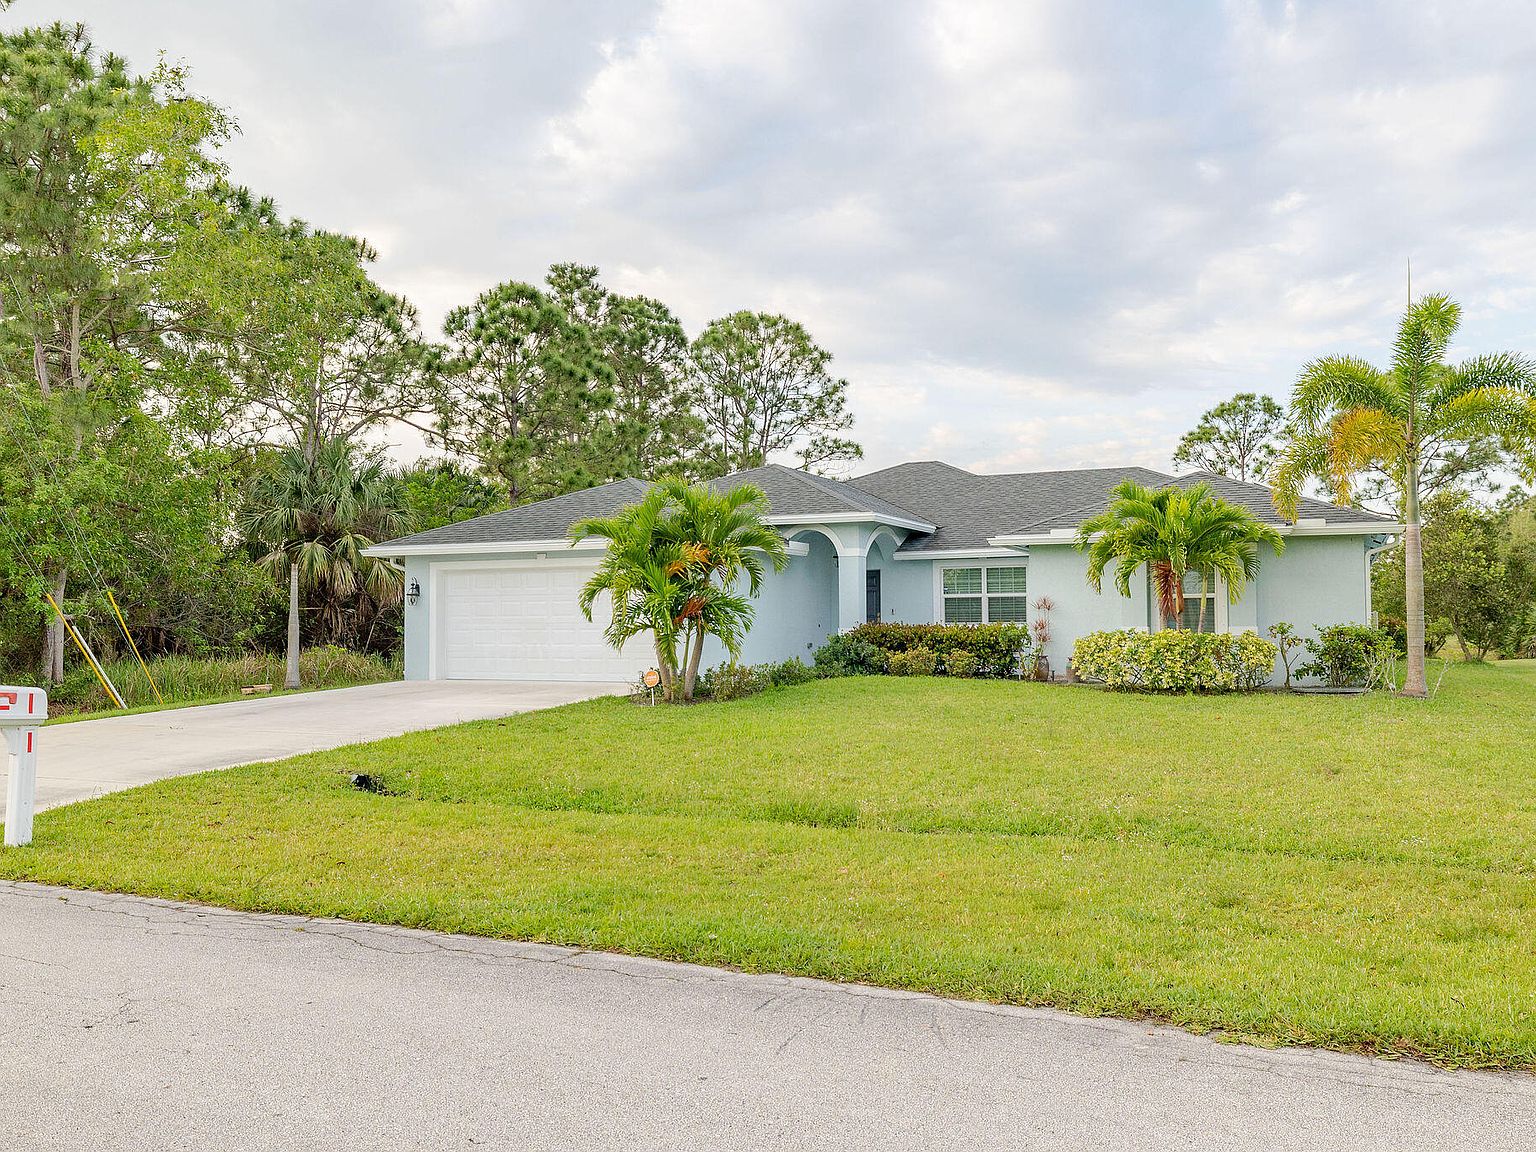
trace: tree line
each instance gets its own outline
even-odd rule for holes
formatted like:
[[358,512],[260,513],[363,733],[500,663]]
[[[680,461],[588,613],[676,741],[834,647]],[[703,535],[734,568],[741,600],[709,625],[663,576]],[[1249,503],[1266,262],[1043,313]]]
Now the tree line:
[[[107,649],[123,643],[110,625],[119,604],[146,653],[226,650],[282,643],[289,586],[305,640],[385,649],[398,641],[399,572],[361,555],[371,541],[630,475],[718,476],[785,455],[814,470],[835,469],[859,457],[844,381],[803,326],[784,316],[743,310],[717,319],[692,338],[663,301],[611,291],[592,266],[557,263],[539,283],[504,282],[447,314],[441,340],[428,339],[412,304],[374,279],[376,252],[363,240],[283,215],[274,202],[234,183],[219,150],[238,128],[230,114],[191,93],[184,69],[163,63],[146,76],[94,45],[83,25],[56,24],[0,34],[0,578],[0,636],[7,676],[64,677],[69,636],[49,598]],[[389,428],[414,426],[445,457],[394,468],[377,448]]]

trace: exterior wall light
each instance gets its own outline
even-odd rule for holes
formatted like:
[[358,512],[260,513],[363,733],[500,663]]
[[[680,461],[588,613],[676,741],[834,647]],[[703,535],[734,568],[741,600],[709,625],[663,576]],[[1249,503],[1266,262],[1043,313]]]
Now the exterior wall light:
[[412,578],[409,583],[406,599],[410,604],[415,605],[419,601],[421,594],[421,589],[418,579]]

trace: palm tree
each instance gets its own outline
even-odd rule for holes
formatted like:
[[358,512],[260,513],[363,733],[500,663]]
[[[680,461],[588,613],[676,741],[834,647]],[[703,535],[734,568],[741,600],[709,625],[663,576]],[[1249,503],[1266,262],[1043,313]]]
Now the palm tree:
[[608,594],[612,614],[604,636],[617,651],[638,634],[652,633],[664,700],[675,701],[679,686],[678,661],[679,622],[688,594],[680,575],[686,565],[681,545],[665,536],[664,524],[671,512],[672,498],[665,488],[657,484],[641,500],[610,517],[585,519],[570,528],[572,542],[594,536],[610,541],[604,557],[579,594],[579,606],[589,621],[598,596]]
[[[765,558],[777,571],[789,563],[783,535],[763,521],[769,507],[762,491],[747,484],[723,493],[679,480],[664,480],[653,486],[644,499],[611,517],[581,520],[569,530],[573,542],[592,535],[610,541],[605,557],[580,594],[580,606],[589,620],[598,596],[609,594],[613,614],[605,635],[615,648],[645,631],[653,634],[664,699],[691,702],[705,640],[712,634],[736,657],[755,614],[750,600],[760,592]],[[746,595],[737,590],[744,574],[748,580]]]
[[1115,585],[1122,596],[1131,596],[1131,580],[1144,565],[1150,573],[1162,621],[1181,628],[1185,602],[1185,574],[1193,570],[1201,575],[1202,581],[1216,575],[1225,580],[1230,603],[1236,603],[1245,584],[1258,576],[1258,544],[1269,544],[1278,554],[1285,544],[1277,529],[1260,521],[1246,509],[1221,499],[1207,483],[1155,489],[1126,480],[1112,490],[1109,508],[1079,525],[1075,547],[1088,553],[1087,581],[1098,591],[1106,568],[1115,563]]
[[1399,325],[1390,367],[1382,370],[1354,356],[1330,356],[1307,363],[1294,386],[1291,408],[1294,425],[1291,442],[1282,452],[1273,480],[1277,510],[1294,518],[1303,486],[1310,478],[1321,477],[1341,504],[1350,502],[1352,479],[1366,467],[1382,466],[1399,482],[1402,498],[1408,644],[1403,695],[1426,697],[1424,604],[1420,493],[1428,445],[1492,437],[1525,454],[1536,445],[1536,371],[1526,358],[1510,353],[1485,354],[1451,366],[1443,359],[1460,321],[1460,307],[1446,295],[1429,295],[1410,305]]
[[400,535],[409,528],[409,518],[397,505],[393,486],[378,460],[357,460],[352,446],[341,439],[320,443],[312,461],[301,446],[282,451],[273,470],[259,479],[251,492],[245,522],[250,537],[267,550],[258,563],[278,579],[286,577],[290,588],[285,688],[299,688],[300,598],[305,592],[319,600],[321,633],[332,642],[343,635],[349,607],[359,619],[400,601],[403,574],[394,564],[362,554],[371,544]]
[[[735,659],[754,615],[749,598],[759,595],[764,574],[764,557],[779,571],[790,562],[783,535],[763,521],[770,508],[764,492],[752,485],[742,485],[721,493],[705,485],[674,480],[665,482],[677,508],[670,527],[689,561],[690,599],[684,606],[686,666],[684,670],[684,700],[691,700],[706,637],[713,633]],[[744,573],[748,580],[747,598],[734,591]]]

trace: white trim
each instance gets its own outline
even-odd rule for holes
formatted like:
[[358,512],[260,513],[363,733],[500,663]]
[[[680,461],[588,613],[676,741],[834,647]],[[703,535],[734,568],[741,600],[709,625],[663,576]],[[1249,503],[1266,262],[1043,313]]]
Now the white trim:
[[881,524],[866,540],[861,554],[866,558],[871,554],[877,541],[884,537],[892,541],[891,555],[893,559],[902,542],[902,540],[891,527]]
[[[789,535],[805,532],[816,532],[820,534],[831,543],[838,557],[858,557],[863,555],[856,549],[850,549],[846,548],[841,538],[831,527],[818,523],[796,526],[792,532],[781,532],[789,543]],[[806,545],[808,552],[810,546]]]
[[[588,537],[573,543],[567,538],[536,540],[475,543],[470,542],[396,547],[387,544],[375,545],[363,550],[365,556],[393,559],[423,556],[483,555],[515,557],[523,553],[531,553],[569,555],[605,551],[608,545],[607,541],[597,537]],[[787,551],[793,556],[808,555],[809,547],[786,540]]]
[[893,555],[893,559],[905,561],[919,561],[962,559],[1022,558],[1028,554],[1018,548],[1004,547],[974,548],[938,550],[896,551]]
[[903,528],[924,533],[937,531],[937,526],[918,520],[882,515],[870,512],[850,512],[819,515],[810,520],[803,516],[771,515],[764,518],[764,522],[776,526],[814,524],[871,523]]
[[471,554],[510,555],[526,552],[554,552],[565,553],[606,550],[607,542],[595,537],[589,537],[574,543],[567,537],[553,539],[405,545],[378,544],[363,550],[363,554],[372,557],[393,558],[419,556],[446,556]]
[[1398,523],[1363,524],[1359,522],[1332,524],[1321,522],[1314,524],[1301,522],[1295,525],[1282,526],[1278,529],[1281,535],[1307,536],[1362,535],[1396,535],[1405,531],[1406,525]]
[[[1406,530],[1403,524],[1349,522],[1330,524],[1320,519],[1312,519],[1293,524],[1273,525],[1280,536],[1303,536],[1394,535]],[[988,543],[996,547],[1025,546],[1048,544],[1071,544],[1075,542],[1077,529],[1055,529],[1048,533],[1001,535],[989,538]],[[1097,539],[1099,533],[1089,539]]]

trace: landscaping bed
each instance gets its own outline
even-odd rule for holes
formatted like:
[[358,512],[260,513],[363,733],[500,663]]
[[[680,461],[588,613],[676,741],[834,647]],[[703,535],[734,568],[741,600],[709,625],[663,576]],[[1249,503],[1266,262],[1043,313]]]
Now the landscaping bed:
[[[1529,718],[1536,704],[1536,666],[1456,667],[1434,701],[1262,694],[1198,697],[1062,691],[1018,682],[865,676],[816,681],[697,709],[641,709],[615,698],[161,783],[40,814],[34,847],[0,852],[0,876],[212,902],[240,908],[333,916],[528,939],[1169,1022],[1266,1041],[1418,1056],[1459,1066],[1536,1068],[1536,775],[1529,770]],[[348,778],[371,773],[386,794],[359,792]]]

